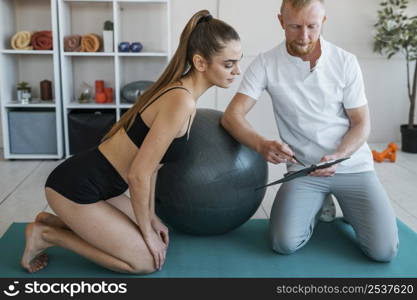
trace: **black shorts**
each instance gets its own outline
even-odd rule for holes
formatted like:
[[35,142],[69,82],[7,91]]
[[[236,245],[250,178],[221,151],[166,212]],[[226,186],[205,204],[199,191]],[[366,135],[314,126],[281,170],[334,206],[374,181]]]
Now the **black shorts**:
[[128,188],[127,184],[118,172],[102,153],[99,150],[97,146],[88,150],[73,156],[69,158],[55,168],[47,179],[45,187],[49,187],[68,199],[80,204],[89,204],[104,200],[123,194]]

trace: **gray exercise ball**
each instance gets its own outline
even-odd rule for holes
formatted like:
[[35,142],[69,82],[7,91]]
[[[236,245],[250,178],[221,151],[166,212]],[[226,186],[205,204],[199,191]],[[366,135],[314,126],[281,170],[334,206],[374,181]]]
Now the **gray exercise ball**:
[[266,184],[268,171],[267,164],[261,155],[239,143],[228,134],[219,123],[223,112],[210,109],[198,109],[193,123],[185,152],[178,161],[166,163],[160,170],[157,177],[155,206],[157,214],[171,227],[185,233],[197,235],[212,235],[225,233],[239,226],[248,220],[256,211],[259,207],[265,194],[266,189],[255,189]]

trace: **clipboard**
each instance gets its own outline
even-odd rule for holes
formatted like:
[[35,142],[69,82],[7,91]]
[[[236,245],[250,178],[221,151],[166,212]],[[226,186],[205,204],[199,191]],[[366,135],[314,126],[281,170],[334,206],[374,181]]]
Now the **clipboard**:
[[328,161],[316,164],[314,164],[309,167],[300,170],[295,172],[291,172],[284,174],[284,177],[276,181],[270,183],[266,185],[258,187],[255,190],[261,189],[267,187],[274,185],[292,180],[299,177],[306,176],[310,173],[316,170],[320,169],[324,169],[341,162],[346,160],[350,158],[351,157],[346,157],[340,159]]

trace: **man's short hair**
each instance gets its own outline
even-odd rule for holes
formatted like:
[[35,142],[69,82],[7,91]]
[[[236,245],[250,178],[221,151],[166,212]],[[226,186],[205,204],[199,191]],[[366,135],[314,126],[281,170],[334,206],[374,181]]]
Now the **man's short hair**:
[[324,0],[282,0],[281,11],[281,15],[286,4],[288,4],[292,7],[298,10],[307,6],[313,2],[317,1],[323,3],[324,3]]

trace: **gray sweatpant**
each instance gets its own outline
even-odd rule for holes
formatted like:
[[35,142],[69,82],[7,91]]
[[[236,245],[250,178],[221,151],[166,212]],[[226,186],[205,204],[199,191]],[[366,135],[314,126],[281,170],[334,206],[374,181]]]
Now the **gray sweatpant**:
[[271,211],[270,224],[270,236],[273,249],[282,254],[290,254],[304,246],[311,237],[319,216],[324,200],[330,192],[337,198],[345,218],[352,226],[356,234],[359,245],[366,255],[377,261],[387,262],[393,259],[397,253],[399,242],[395,215],[386,192],[377,177],[374,171],[358,173],[339,174],[329,177],[319,177],[307,176],[298,178],[282,184],[277,194]]

